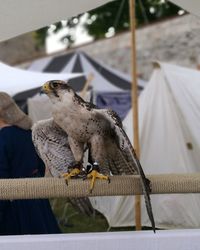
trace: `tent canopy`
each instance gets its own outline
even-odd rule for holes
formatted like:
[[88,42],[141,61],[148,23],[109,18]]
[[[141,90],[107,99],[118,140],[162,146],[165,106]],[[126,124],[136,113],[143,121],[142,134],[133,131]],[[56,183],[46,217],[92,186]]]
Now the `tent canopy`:
[[[49,2],[48,0],[37,0],[31,1],[21,0],[15,1],[11,0],[1,1],[0,8],[0,42],[14,37],[24,33],[38,29],[51,24],[85,12],[92,9],[96,8],[111,1],[109,0],[75,0],[71,1],[63,0],[59,0],[59,5],[57,1],[53,0]],[[169,0],[178,5],[192,13],[200,16],[200,4],[198,0]]]
[[[141,93],[139,100],[139,119],[141,154],[141,163],[146,174],[183,173],[192,173],[199,172],[200,168],[199,164],[200,160],[200,96],[200,71],[189,69],[182,67],[161,63],[159,67],[155,69],[149,82]],[[184,195],[172,194],[167,195],[152,195],[151,197],[156,226],[160,228],[200,228],[200,223],[199,211],[200,205],[200,194],[188,194]],[[134,197],[123,197],[108,197],[92,198],[92,203],[94,207],[105,215],[110,226],[116,227],[121,226],[130,226],[134,225]],[[132,111],[130,111],[125,119],[123,123],[126,131],[132,142]],[[142,207],[142,225],[146,226],[150,225],[143,200]]]
[[75,0],[71,1],[67,0],[61,0],[57,1],[53,0],[52,1],[46,0],[33,0],[35,1],[19,0],[15,1],[11,0],[1,1],[0,8],[0,41],[6,40],[24,33],[35,30],[59,21],[61,20],[65,20],[70,17],[83,13],[87,11],[98,7],[110,1],[108,0]]
[[169,0],[173,3],[186,10],[187,11],[200,17],[200,1],[198,0]]
[[[1,1],[0,8],[0,42],[14,37],[24,33],[38,29],[51,24],[88,11],[89,10],[96,8],[111,1],[109,0],[72,0],[74,1],[60,0],[58,5],[58,2],[54,0],[50,1],[46,0],[37,0],[31,1],[21,0],[15,1],[11,0]],[[192,13],[200,16],[200,2],[197,0],[170,0],[170,1]]]

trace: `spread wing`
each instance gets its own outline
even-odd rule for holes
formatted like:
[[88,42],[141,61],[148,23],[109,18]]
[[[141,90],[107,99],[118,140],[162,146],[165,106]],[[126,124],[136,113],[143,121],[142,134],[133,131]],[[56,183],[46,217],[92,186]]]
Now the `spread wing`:
[[151,222],[153,230],[155,231],[155,224],[151,205],[150,196],[151,189],[150,185],[150,181],[146,178],[141,165],[132,146],[130,141],[123,128],[121,120],[115,112],[111,110],[102,110],[105,116],[111,123],[111,127],[112,129],[110,138],[106,142],[104,150],[105,151],[104,155],[103,166],[104,168],[103,171],[109,171],[105,167],[106,166],[113,175],[118,174],[138,174],[140,177],[144,195],[147,212]]
[[[32,131],[32,139],[37,152],[40,157],[48,168],[52,176],[57,177],[61,176],[61,174],[68,172],[68,167],[73,166],[74,162],[74,158],[68,143],[68,137],[66,133],[51,119],[46,119],[48,120],[43,120],[38,122],[33,126]],[[89,215],[93,214],[93,208],[88,198],[68,198],[69,202],[74,206],[80,210],[84,214]]]

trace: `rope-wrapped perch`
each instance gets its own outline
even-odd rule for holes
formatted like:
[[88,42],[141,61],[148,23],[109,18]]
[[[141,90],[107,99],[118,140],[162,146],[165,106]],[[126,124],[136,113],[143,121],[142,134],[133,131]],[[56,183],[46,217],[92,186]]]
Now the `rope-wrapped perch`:
[[[112,182],[108,183],[107,181],[97,180],[94,189],[91,194],[89,191],[89,180],[73,179],[69,180],[68,185],[66,185],[65,180],[60,178],[36,178],[14,179],[0,179],[0,200],[13,199],[24,199],[47,198],[70,197],[99,196],[133,195],[138,194],[142,194],[142,191],[139,176],[132,176],[114,176],[110,178]],[[146,176],[151,180],[152,194],[181,193],[200,193],[200,173],[196,174],[174,174],[152,175]]]

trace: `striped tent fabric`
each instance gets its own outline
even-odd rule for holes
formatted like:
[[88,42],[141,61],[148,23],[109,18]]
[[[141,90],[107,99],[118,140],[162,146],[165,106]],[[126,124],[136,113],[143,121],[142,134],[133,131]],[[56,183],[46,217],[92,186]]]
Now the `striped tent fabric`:
[[[25,112],[27,113],[27,99],[32,97],[39,93],[40,93],[41,89],[41,85],[40,84],[39,87],[35,87],[35,88],[31,86],[27,86],[27,89],[23,91],[21,91],[13,95],[12,97],[20,108]],[[49,74],[49,77],[52,77],[48,79],[49,80],[53,77],[55,78],[56,77],[60,79],[67,79],[60,75],[62,74]],[[71,79],[69,75],[68,81],[77,79],[78,82],[79,80],[82,76],[77,76],[73,75]],[[41,81],[41,84],[45,81],[47,81],[47,78],[46,80]],[[29,77],[31,78],[31,74]]]
[[[59,73],[67,72],[70,73],[85,73],[86,75],[93,74],[94,78],[92,82],[92,88],[96,91],[100,92],[105,91],[113,92],[120,91],[129,91],[131,88],[131,81],[130,76],[126,74],[114,69],[91,57],[85,53],[81,51],[77,51],[73,52],[60,55],[56,56],[52,56],[36,60],[29,66],[28,70],[44,72]],[[80,80],[74,79],[76,80],[70,82],[75,91],[80,91],[83,87],[87,78],[83,76],[78,79]],[[145,82],[139,79],[139,90],[143,89]]]
[[[116,111],[121,118],[123,120],[130,108],[131,104],[131,98],[130,94],[131,84],[131,80],[130,76],[117,70],[112,68],[93,58],[81,51],[72,51],[74,52],[67,53],[60,55],[55,56],[51,56],[33,61],[33,63],[29,66],[29,70],[42,72],[49,73],[62,73],[66,72],[71,73],[84,73],[84,75],[74,79],[70,79],[69,83],[73,88],[74,90],[78,92],[82,90],[87,79],[86,79],[90,74],[94,75],[90,85],[90,89],[92,90],[93,102],[97,104],[101,108],[111,108]],[[138,78],[138,92],[142,91],[146,82]]]

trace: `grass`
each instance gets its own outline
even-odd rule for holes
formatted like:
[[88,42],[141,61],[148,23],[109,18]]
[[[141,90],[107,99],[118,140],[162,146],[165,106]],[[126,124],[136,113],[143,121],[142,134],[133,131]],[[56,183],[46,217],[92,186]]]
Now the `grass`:
[[[53,205],[54,201],[51,201],[54,213],[59,223],[60,228],[63,233],[73,233],[94,232],[106,232],[109,226],[104,216],[96,211],[95,211],[94,215],[90,216],[84,215],[81,213],[76,209],[69,203],[67,203],[65,199],[57,199],[56,201],[56,205]],[[66,206],[66,202],[67,204],[67,209]]]
[[[131,227],[109,228],[107,221],[103,215],[97,211],[95,211],[94,215],[90,216],[90,217],[82,214],[75,208],[69,203],[68,204],[66,199],[54,199],[56,200],[51,200],[52,207],[55,215],[58,221],[60,228],[63,233],[76,233],[97,232],[105,232],[109,230],[110,231],[134,231],[136,227]],[[150,230],[152,229],[148,228],[144,227],[143,230]]]

